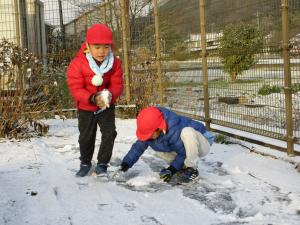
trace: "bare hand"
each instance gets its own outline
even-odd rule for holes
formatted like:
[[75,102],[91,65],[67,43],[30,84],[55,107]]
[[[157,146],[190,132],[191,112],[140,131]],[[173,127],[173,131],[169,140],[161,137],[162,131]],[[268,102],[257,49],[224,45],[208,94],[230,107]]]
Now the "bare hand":
[[106,104],[101,95],[97,95],[99,96],[95,96],[95,104],[100,108],[105,108],[106,106]]

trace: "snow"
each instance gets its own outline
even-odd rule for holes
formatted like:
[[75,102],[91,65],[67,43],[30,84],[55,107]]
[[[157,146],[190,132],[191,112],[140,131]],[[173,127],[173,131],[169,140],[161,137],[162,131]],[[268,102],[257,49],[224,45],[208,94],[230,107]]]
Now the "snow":
[[[254,140],[259,141],[263,143],[269,144],[280,147],[285,148],[287,147],[287,145],[286,141],[283,141],[275,139],[260,135],[253,135],[253,133],[251,133],[244,131],[226,127],[220,125],[212,124],[211,125],[212,128],[220,131],[224,131],[228,133],[238,135],[242,137],[248,138]],[[266,148],[259,147],[259,151],[262,152],[274,155],[276,157],[280,157],[285,159],[290,158],[291,161],[293,158],[288,157],[286,153],[278,152],[280,151],[275,151],[271,150],[271,151]],[[300,152],[300,145],[298,144],[294,144],[294,150],[298,152]],[[256,145],[252,144],[252,148],[253,147]]]
[[[273,158],[254,153],[238,144],[227,145],[219,144],[213,144],[210,154],[200,160],[198,167],[201,179],[196,183],[190,186],[171,186],[160,181],[157,172],[166,165],[164,161],[155,157],[152,150],[147,150],[133,168],[123,175],[123,181],[117,180],[102,181],[93,176],[78,178],[73,175],[79,167],[79,153],[77,120],[61,119],[44,120],[50,126],[49,134],[45,137],[33,138],[29,141],[20,141],[0,140],[0,224],[7,225],[41,225],[61,225],[70,224],[74,225],[125,224],[163,225],[204,224],[251,224],[255,225],[264,224],[299,224],[300,214],[300,175],[294,168],[296,162],[300,162],[300,157],[293,157],[291,161]],[[113,155],[109,172],[115,173],[121,160],[135,140],[135,120],[126,120],[116,119],[118,135],[115,142]],[[97,134],[96,150],[98,149],[101,136]],[[266,151],[266,148],[255,145],[256,150]],[[268,152],[278,152],[273,149]]]

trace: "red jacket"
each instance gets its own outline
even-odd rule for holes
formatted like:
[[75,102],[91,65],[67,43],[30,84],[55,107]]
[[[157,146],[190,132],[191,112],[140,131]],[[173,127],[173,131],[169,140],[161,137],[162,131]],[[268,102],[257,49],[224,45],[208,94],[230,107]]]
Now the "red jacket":
[[114,57],[114,62],[113,66],[111,70],[104,74],[103,79],[103,84],[100,86],[94,86],[91,81],[95,73],[90,69],[88,61],[85,56],[84,51],[86,48],[86,44],[83,44],[80,50],[72,61],[68,67],[67,72],[67,83],[72,96],[73,96],[76,108],[89,111],[97,111],[98,107],[90,103],[89,100],[90,96],[106,88],[110,91],[112,95],[112,99],[111,104],[114,104],[117,98],[122,94],[123,86],[122,69],[120,60],[116,57]]

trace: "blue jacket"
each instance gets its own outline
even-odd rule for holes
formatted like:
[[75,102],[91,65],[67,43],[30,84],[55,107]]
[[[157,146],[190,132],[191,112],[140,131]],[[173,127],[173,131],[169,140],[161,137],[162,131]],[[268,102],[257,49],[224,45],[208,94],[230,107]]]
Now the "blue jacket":
[[129,151],[126,155],[123,160],[129,167],[133,166],[148,147],[149,146],[156,151],[165,152],[169,152],[176,151],[177,155],[171,165],[178,170],[180,170],[184,164],[186,156],[184,145],[180,137],[181,132],[183,128],[187,127],[191,127],[203,134],[205,136],[211,145],[214,140],[214,135],[206,130],[205,126],[201,123],[193,120],[184,116],[180,116],[169,110],[165,108],[157,107],[163,114],[163,116],[167,124],[167,130],[166,134],[161,134],[158,138],[154,140],[140,141],[139,140],[134,143]]

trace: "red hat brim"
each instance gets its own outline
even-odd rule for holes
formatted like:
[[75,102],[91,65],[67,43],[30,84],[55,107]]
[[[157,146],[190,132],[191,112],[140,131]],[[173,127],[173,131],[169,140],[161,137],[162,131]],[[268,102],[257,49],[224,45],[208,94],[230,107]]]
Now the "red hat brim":
[[89,44],[96,44],[94,45],[99,44],[108,44],[112,45],[113,44],[112,40],[102,40],[100,41],[96,39],[95,40],[91,39],[92,40],[85,41]]

